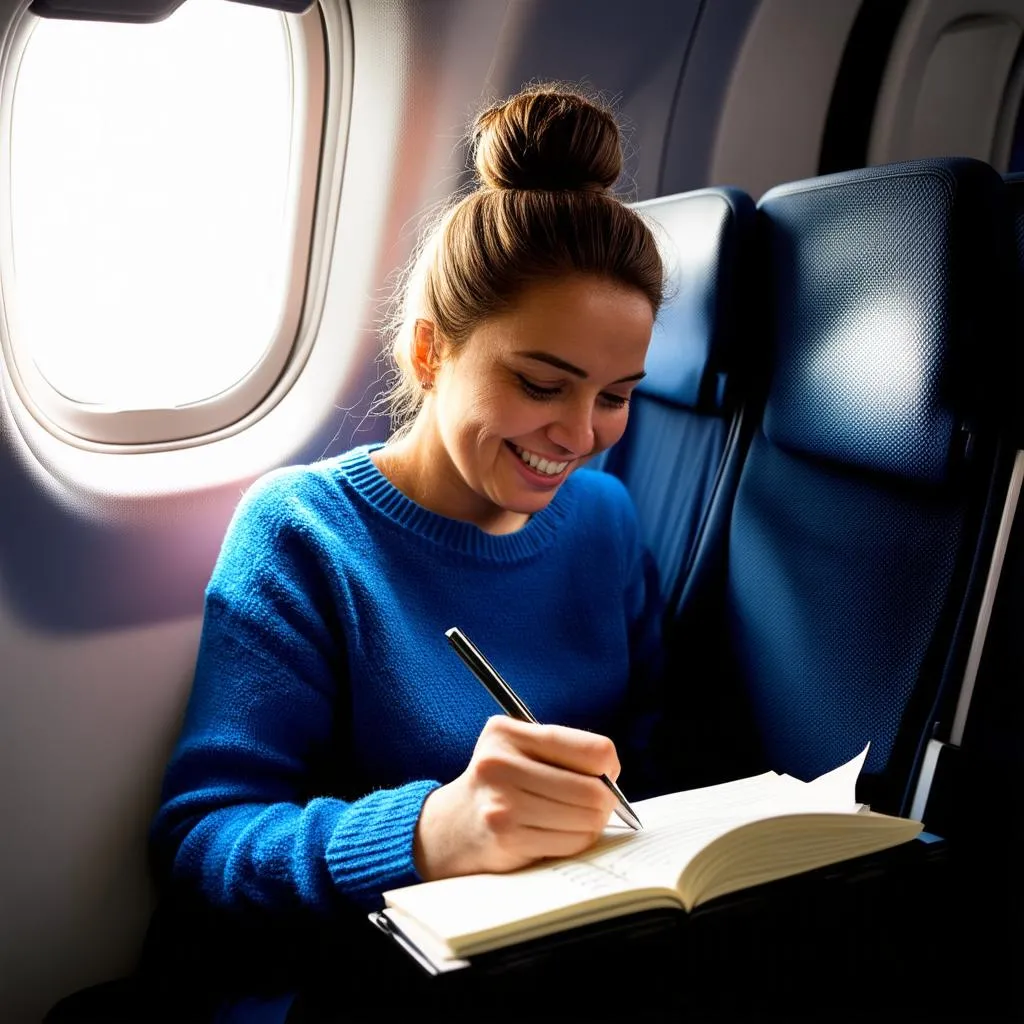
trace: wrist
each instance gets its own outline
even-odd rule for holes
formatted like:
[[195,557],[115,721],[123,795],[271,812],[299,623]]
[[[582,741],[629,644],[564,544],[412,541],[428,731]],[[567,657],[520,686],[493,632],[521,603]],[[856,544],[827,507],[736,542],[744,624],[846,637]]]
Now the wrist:
[[413,863],[419,877],[424,881],[431,881],[445,876],[443,865],[443,857],[440,852],[438,838],[440,833],[439,820],[443,818],[443,810],[440,814],[439,804],[444,804],[446,786],[441,786],[428,794],[422,805],[413,836]]

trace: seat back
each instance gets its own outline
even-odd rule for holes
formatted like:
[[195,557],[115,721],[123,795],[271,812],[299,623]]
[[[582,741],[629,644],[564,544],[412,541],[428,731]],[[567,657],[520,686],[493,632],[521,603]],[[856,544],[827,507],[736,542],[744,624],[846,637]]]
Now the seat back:
[[827,176],[773,188],[758,203],[758,227],[767,293],[765,313],[770,366],[765,400],[737,475],[735,498],[714,508],[713,544],[703,554],[701,594],[679,610],[684,645],[704,647],[716,668],[689,688],[699,725],[688,730],[702,757],[726,776],[766,766],[807,780],[849,759],[871,742],[859,795],[880,810],[908,813],[929,738],[949,725],[967,657],[1013,458],[1007,436],[1010,367],[1003,336],[1009,320],[1012,252],[1003,181],[978,160],[918,161]]
[[[1024,656],[1019,630],[1024,612],[1024,516],[1021,511],[1021,491],[1024,480],[1024,410],[1018,402],[1014,409],[1015,457],[968,663],[948,733],[942,731],[929,744],[929,758],[918,786],[917,807],[953,840],[960,898],[948,901],[959,909],[945,921],[946,932],[970,937],[957,951],[956,972],[972,982],[960,1019],[1019,1020],[1024,1012],[1019,977],[1024,951],[1024,880],[1019,867],[1021,844],[1024,840]],[[1015,362],[1011,380],[1020,381],[1024,358],[1024,173],[1005,176],[1016,243],[1018,320],[1002,335]]]
[[[1024,653],[1019,634],[1024,608],[1024,515],[1021,511],[1021,490],[1024,483],[1024,410],[1018,406],[1014,471],[1008,491],[987,590],[983,632],[978,632],[977,671],[970,675],[958,701],[950,738],[952,745],[967,750],[975,783],[988,780],[972,802],[985,808],[985,813],[1012,813],[1007,823],[1016,838],[1024,838],[1021,814],[1024,809]],[[1024,173],[1006,174],[1007,192],[1016,241],[1018,300],[1024,295]],[[1016,328],[1009,340],[1019,365],[1024,363],[1024,311],[1019,311]]]
[[748,265],[755,211],[753,200],[739,189],[721,187],[668,196],[635,204],[658,234],[667,269],[667,296],[656,320],[646,363],[647,376],[633,392],[627,429],[622,439],[605,454],[600,466],[622,479],[635,501],[644,537],[658,565],[662,590],[667,598],[677,591],[687,573],[727,451],[743,389],[737,369],[743,367],[742,348]]
[[[1020,625],[1024,608],[1024,516],[1020,494],[1024,485],[1024,410],[1016,406],[1014,469],[1006,496],[971,663],[958,699],[946,750],[943,746],[938,770],[938,785],[951,787],[959,801],[951,818],[951,829],[962,833],[964,819],[979,826],[976,837],[989,857],[999,848],[1015,861],[1024,835],[1024,649],[1020,642]],[[1008,341],[1018,365],[1013,376],[1020,380],[1020,367],[1024,365],[1024,174],[1016,173],[1005,177],[1016,242],[1018,316],[1014,331],[1008,333]],[[1004,822],[997,834],[980,826],[995,815]]]

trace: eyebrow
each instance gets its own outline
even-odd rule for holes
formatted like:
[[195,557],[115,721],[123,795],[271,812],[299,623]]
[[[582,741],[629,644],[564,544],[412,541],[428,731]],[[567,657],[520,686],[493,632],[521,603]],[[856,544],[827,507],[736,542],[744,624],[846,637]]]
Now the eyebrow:
[[[569,373],[582,379],[589,378],[587,372],[556,356],[542,351],[527,351],[518,353],[521,357],[542,362]],[[645,377],[645,370],[640,372],[620,378],[612,382],[616,384],[637,381]]]

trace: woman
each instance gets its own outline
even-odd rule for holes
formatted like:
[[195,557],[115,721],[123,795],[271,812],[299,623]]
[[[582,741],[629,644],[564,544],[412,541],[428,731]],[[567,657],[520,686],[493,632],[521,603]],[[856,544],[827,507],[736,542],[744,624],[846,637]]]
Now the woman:
[[[423,246],[410,279],[393,354],[401,379],[391,399],[400,428],[386,444],[363,446],[335,459],[271,472],[251,488],[236,511],[209,586],[192,695],[153,827],[153,850],[179,936],[217,938],[180,969],[194,978],[205,969],[223,991],[284,988],[306,973],[327,936],[365,936],[372,930],[364,918],[389,888],[469,872],[504,871],[583,850],[599,837],[616,800],[596,776],[619,777],[628,797],[645,795],[656,786],[647,759],[659,655],[657,586],[626,491],[614,477],[580,468],[622,436],[662,295],[663,271],[655,240],[643,220],[610,192],[623,160],[618,126],[609,110],[563,87],[532,87],[479,115],[472,135],[480,187],[451,207]],[[546,726],[507,719],[448,647],[444,632],[457,625],[487,654]]]

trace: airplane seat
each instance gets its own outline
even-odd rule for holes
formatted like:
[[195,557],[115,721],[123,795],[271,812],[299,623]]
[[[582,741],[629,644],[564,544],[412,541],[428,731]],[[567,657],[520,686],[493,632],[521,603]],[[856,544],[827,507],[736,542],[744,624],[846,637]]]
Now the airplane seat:
[[[1020,625],[1024,617],[1024,519],[1019,496],[1024,478],[1024,409],[1017,407],[1014,469],[1006,499],[986,594],[986,610],[975,651],[975,672],[967,678],[958,701],[949,743],[941,748],[929,810],[938,797],[944,807],[962,875],[967,908],[964,931],[983,938],[964,967],[974,978],[976,1020],[986,1013],[993,1019],[1024,1019],[1024,992],[1019,983],[1019,966],[1024,960],[1024,880],[1018,867],[1024,838],[1024,740],[1020,729],[1024,718],[1024,657],[1020,642]],[[1017,317],[1003,334],[1017,362],[1013,379],[1020,382],[1024,368],[1024,173],[1005,175],[1016,245]]]
[[[748,403],[736,453],[727,459],[725,484],[714,498],[692,571],[668,619],[674,727],[690,785],[706,785],[770,769],[809,781],[869,748],[857,798],[882,813],[908,814],[929,741],[948,727],[970,648],[1012,465],[1012,361],[1005,341],[1012,300],[1012,248],[1003,180],[989,165],[970,159],[933,159],[855,170],[776,186],[757,203],[758,322],[767,362],[762,403]],[[890,990],[904,1012],[941,1012],[960,1005],[963,981],[954,970],[969,942],[970,919],[956,908],[967,889],[952,867],[951,843],[924,818],[924,834],[869,865],[856,860],[810,879],[798,907],[770,886],[749,928],[722,912],[719,934],[704,921],[694,942],[711,977],[722,947],[756,935],[735,955],[770,977],[785,977],[788,963],[803,965],[789,999],[816,988],[854,1003],[859,979],[876,992]],[[869,991],[859,1010],[877,1010]]]
[[934,159],[850,171],[777,186],[759,200],[757,228],[770,366],[763,410],[747,424],[752,438],[731,468],[738,480],[714,505],[688,588],[672,611],[671,648],[691,669],[673,697],[689,764],[712,766],[696,785],[768,768],[809,780],[870,747],[858,793],[879,811],[907,813],[929,738],[947,724],[963,673],[1010,472],[1010,361],[1002,339],[1010,311],[1012,252],[1003,180],[989,165],[970,159]]
[[[954,792],[955,811],[966,810],[971,816],[1013,813],[1005,824],[1016,840],[1024,837],[1020,813],[1024,808],[1024,746],[1019,727],[1024,711],[1024,689],[1020,685],[1023,666],[1019,649],[1018,626],[1024,606],[1024,541],[1020,505],[1021,486],[1024,481],[1024,409],[1015,405],[1013,434],[1014,469],[1004,503],[995,553],[987,582],[985,611],[975,646],[975,664],[961,691],[949,740],[952,769],[939,773],[931,796],[944,785]],[[1015,382],[1024,378],[1024,172],[1004,175],[1015,242],[1016,263],[1015,317],[1002,332],[1015,363],[1012,373]],[[951,828],[961,827],[960,815],[951,814]],[[997,843],[1005,845],[1005,834]]]
[[594,465],[620,477],[632,495],[647,544],[657,564],[662,591],[667,601],[684,579],[735,428],[736,412],[743,391],[738,371],[743,367],[745,296],[755,212],[753,199],[740,189],[717,186],[640,202],[633,207],[653,224],[666,262],[667,295],[655,323],[646,363],[647,377],[634,389],[626,433]]
[[[1024,477],[1024,408],[1017,407],[1016,451],[1013,476],[1006,501],[997,552],[1002,561],[995,563],[989,586],[991,610],[976,673],[970,691],[964,694],[958,706],[956,739],[960,739],[973,783],[963,788],[975,813],[1003,816],[1014,842],[998,844],[1019,850],[1024,837],[1024,741],[1019,724],[1024,720],[1024,662],[1019,642],[1019,625],[1024,614],[1024,515],[1021,511],[1020,495]],[[1021,380],[1024,372],[1024,172],[1005,175],[1016,245],[1017,315],[1011,337],[1012,350],[1017,362],[1014,379]]]

